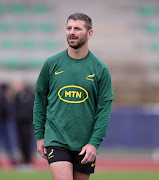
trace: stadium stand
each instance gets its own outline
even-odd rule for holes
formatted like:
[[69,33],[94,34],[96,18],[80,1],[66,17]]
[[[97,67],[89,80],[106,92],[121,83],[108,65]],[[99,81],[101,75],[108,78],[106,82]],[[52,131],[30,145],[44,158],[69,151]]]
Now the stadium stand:
[[[158,66],[159,48],[159,4],[158,0],[151,0],[151,2],[147,0],[105,0],[100,0],[100,3],[95,0],[91,1],[91,6],[89,5],[90,1],[86,2],[82,0],[76,3],[72,0],[68,0],[66,4],[64,0],[60,1],[62,2],[47,0],[34,1],[26,0],[23,1],[17,0],[14,3],[10,0],[2,0],[0,4],[0,15],[1,19],[0,24],[0,67],[1,71],[0,78],[1,81],[12,81],[14,77],[12,73],[6,77],[3,73],[6,71],[16,68],[16,72],[23,70],[24,76],[25,77],[26,70],[32,73],[35,68],[40,70],[41,67],[46,58],[63,50],[67,47],[67,43],[65,39],[65,27],[66,19],[71,13],[78,12],[83,12],[91,16],[93,20],[94,35],[90,42],[90,50],[107,63],[111,71],[116,103],[125,103],[132,104],[150,102],[158,102],[159,98],[158,92],[159,88],[158,82],[159,74]],[[38,76],[38,72],[33,74],[31,82],[34,84]],[[152,94],[156,94],[156,96],[148,96],[149,91]],[[27,76],[24,80],[28,81]]]

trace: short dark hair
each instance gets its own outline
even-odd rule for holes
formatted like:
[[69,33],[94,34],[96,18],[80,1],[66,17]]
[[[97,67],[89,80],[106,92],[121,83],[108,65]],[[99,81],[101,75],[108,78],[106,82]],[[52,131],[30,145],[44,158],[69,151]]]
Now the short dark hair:
[[67,20],[67,24],[70,19],[77,20],[83,20],[85,23],[87,31],[88,30],[92,29],[92,21],[90,17],[85,14],[81,13],[73,13],[75,14],[70,15]]

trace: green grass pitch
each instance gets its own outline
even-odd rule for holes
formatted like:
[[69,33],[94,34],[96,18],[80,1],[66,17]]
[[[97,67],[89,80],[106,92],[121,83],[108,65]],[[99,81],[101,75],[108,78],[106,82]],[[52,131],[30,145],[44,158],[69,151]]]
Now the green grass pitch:
[[[126,171],[117,171],[103,172],[99,172],[99,171],[92,175],[91,176],[90,180],[159,180],[159,170],[158,172],[146,171],[137,172],[133,171],[130,172]],[[41,171],[29,172],[11,171],[2,171],[1,169],[0,174],[0,180],[53,180],[49,171]]]

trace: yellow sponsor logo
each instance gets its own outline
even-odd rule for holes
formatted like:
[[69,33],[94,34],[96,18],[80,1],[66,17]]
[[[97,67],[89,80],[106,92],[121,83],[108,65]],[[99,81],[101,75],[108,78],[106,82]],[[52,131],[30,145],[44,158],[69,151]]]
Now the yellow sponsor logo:
[[91,75],[89,75],[85,78],[88,80],[94,81],[94,79],[93,79],[95,75],[94,73]]
[[64,72],[64,71],[57,72],[56,70],[55,75],[57,75]]
[[95,165],[95,163],[93,163],[92,162],[91,167],[94,167]]
[[65,91],[65,97],[69,96],[70,97],[74,97],[79,98],[77,97],[81,98],[81,92],[75,91],[67,91],[69,92]]
[[85,99],[88,99],[88,92],[83,88],[79,86],[73,85],[67,85],[69,86],[65,86],[61,88],[58,92],[58,95],[61,100],[68,103],[81,103],[87,100]]
[[52,158],[53,156],[54,158],[53,151],[55,150],[51,149],[51,151],[48,155],[48,159]]

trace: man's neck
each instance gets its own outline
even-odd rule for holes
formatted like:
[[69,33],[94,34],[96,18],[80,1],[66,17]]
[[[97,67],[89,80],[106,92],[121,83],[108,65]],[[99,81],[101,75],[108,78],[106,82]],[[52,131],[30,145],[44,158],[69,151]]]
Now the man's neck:
[[84,48],[74,49],[70,47],[68,47],[68,53],[71,58],[76,59],[83,59],[88,53],[88,48]]

